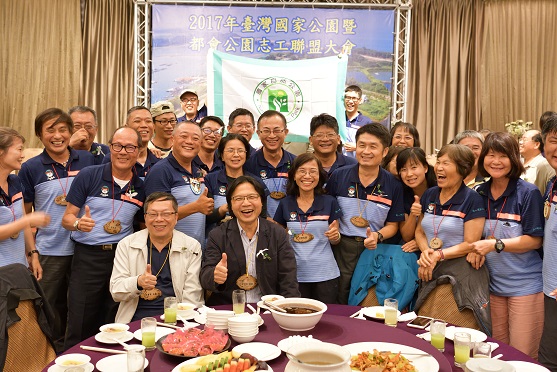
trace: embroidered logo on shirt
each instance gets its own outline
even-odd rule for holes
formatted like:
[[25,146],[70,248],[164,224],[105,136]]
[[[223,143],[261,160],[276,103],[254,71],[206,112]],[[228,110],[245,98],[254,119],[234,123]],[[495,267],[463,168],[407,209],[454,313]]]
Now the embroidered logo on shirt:
[[348,189],[348,196],[350,197],[354,197],[355,195],[355,187],[353,186],[349,186]]
[[195,195],[200,195],[201,193],[201,184],[198,180],[194,178],[190,178],[189,180],[190,184],[190,187],[192,191]]
[[290,212],[290,220],[294,221],[295,219],[296,221],[297,213],[293,211],[294,212]]
[[221,195],[225,195],[226,193],[226,186],[222,185],[219,188],[219,194]]
[[101,192],[100,196],[104,197],[108,197],[108,194],[109,190],[108,186],[103,186],[102,185]]
[[430,213],[432,213],[435,207],[435,204],[434,203],[430,203],[428,206],[427,212]]
[[54,174],[52,170],[50,169],[49,169],[45,171],[45,176],[46,174],[47,178],[49,181],[54,179]]
[[260,175],[262,179],[266,179],[267,178],[267,174],[265,170],[261,170],[260,173]]

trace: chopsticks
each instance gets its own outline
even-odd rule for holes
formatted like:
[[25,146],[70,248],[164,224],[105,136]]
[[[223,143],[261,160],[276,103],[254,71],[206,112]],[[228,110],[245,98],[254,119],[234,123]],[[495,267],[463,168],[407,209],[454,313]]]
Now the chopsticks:
[[183,328],[181,327],[180,327],[173,325],[159,322],[155,323],[159,326],[161,326],[175,329],[180,330]]
[[81,344],[80,348],[86,350],[101,352],[115,354],[124,354],[128,353],[126,351],[110,349],[104,348],[94,347],[82,345]]

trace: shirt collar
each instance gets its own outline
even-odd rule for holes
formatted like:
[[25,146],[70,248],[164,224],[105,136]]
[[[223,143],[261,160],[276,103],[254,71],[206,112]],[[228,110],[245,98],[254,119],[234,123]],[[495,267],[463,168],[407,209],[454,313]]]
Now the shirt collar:
[[[245,231],[241,226],[238,219],[236,217],[236,222],[238,226],[240,233],[240,235],[244,237],[249,240]],[[257,220],[257,226],[256,231],[254,237],[257,237],[259,234],[260,223],[259,222],[259,217]]]

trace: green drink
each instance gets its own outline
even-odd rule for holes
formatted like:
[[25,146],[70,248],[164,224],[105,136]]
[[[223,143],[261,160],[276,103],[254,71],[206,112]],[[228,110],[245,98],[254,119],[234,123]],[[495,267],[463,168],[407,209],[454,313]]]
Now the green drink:
[[142,345],[146,347],[146,349],[153,348],[155,347],[155,332],[142,332]]
[[442,334],[431,334],[431,345],[443,352],[445,347],[445,336]]
[[398,309],[385,307],[384,311],[385,315],[385,323],[387,326],[396,327],[397,323],[397,310]]
[[470,349],[469,345],[455,345],[454,350],[455,348],[455,364],[463,366],[469,359],[470,357]]
[[177,316],[177,309],[176,307],[172,307],[170,308],[165,308],[164,310],[165,320],[164,318],[165,323],[174,324],[176,324]]

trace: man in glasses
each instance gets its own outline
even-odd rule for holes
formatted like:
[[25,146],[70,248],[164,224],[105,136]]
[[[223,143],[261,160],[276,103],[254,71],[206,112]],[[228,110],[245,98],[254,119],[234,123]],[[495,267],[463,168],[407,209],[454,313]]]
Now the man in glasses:
[[[248,142],[250,142],[255,131],[255,122],[253,114],[248,110],[244,108],[236,108],[229,116],[229,120],[227,129],[228,133],[233,133],[242,135]],[[250,143],[250,157],[255,155],[257,150]]]
[[355,157],[356,143],[355,137],[358,129],[364,125],[372,123],[372,120],[358,111],[359,106],[362,102],[362,95],[363,93],[360,87],[356,85],[350,85],[345,89],[344,100],[347,135],[347,141],[344,145],[346,153],[349,156]]
[[199,278],[201,263],[201,246],[196,240],[175,229],[178,219],[178,202],[172,194],[163,192],[154,192],[147,197],[144,206],[144,211],[146,228],[127,237],[119,242],[114,261],[110,283],[110,291],[114,300],[119,303],[116,322],[125,323],[147,317],[158,316],[164,312],[164,297],[177,297],[178,302],[192,303],[197,307],[203,305],[203,293]]
[[159,101],[152,105],[150,110],[154,125],[154,137],[152,137],[148,144],[148,149],[158,149],[161,153],[161,157],[164,158],[169,154],[172,149],[173,139],[172,134],[177,121],[174,111],[174,107],[172,103],[168,101]]
[[521,178],[528,182],[535,184],[539,189],[543,196],[544,195],[549,181],[555,175],[555,171],[550,165],[544,156],[543,157],[544,146],[541,135],[539,130],[527,130],[522,136],[519,142],[519,150],[523,160],[525,171],[521,176]]
[[202,138],[200,150],[198,154],[193,161],[196,166],[202,170],[204,175],[213,172],[217,172],[222,169],[224,165],[216,153],[218,147],[224,131],[224,123],[219,117],[213,116],[205,116],[199,124],[202,132]]
[[66,349],[95,334],[100,326],[114,321],[117,307],[110,294],[109,281],[117,243],[125,237],[133,233],[133,225],[144,220],[141,211],[145,197],[143,181],[135,174],[134,169],[142,142],[140,134],[130,127],[124,127],[116,130],[109,141],[111,161],[107,163],[82,169],[76,177],[66,198],[68,203],[62,220],[62,226],[71,232],[71,239],[76,243],[72,265],[68,299],[68,321],[65,345]]
[[185,114],[179,118],[178,117],[178,122],[189,121],[193,122],[198,123],[208,114],[206,105],[205,104],[199,109],[199,98],[198,94],[195,90],[189,89],[185,89],[180,95],[181,106]]
[[85,106],[73,106],[68,112],[73,122],[73,133],[71,136],[69,146],[76,150],[83,150],[91,152],[95,158],[95,164],[101,164],[105,155],[109,154],[109,149],[107,145],[94,142],[98,130],[97,126],[96,113],[92,108]]

